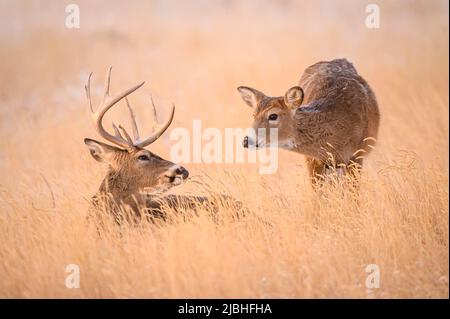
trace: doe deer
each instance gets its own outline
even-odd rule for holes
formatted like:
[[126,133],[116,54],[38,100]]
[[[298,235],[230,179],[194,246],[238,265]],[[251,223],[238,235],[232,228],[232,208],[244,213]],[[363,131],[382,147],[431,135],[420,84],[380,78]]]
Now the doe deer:
[[[89,76],[85,89],[91,112],[98,134],[116,146],[109,145],[102,142],[87,138],[84,140],[93,158],[100,162],[108,164],[108,171],[97,194],[93,197],[93,206],[99,209],[102,204],[106,204],[106,209],[113,213],[116,221],[120,222],[120,207],[126,205],[131,208],[136,217],[141,217],[140,211],[143,206],[150,217],[164,217],[164,210],[166,206],[175,208],[180,207],[196,208],[198,204],[209,203],[208,198],[200,196],[167,195],[163,197],[152,196],[180,184],[188,178],[189,174],[185,168],[162,158],[144,148],[158,139],[169,127],[174,117],[175,107],[172,106],[168,119],[162,124],[157,124],[155,107],[152,101],[155,124],[151,135],[145,139],[140,138],[134,114],[127,97],[142,86],[145,82],[140,83],[114,96],[110,95],[111,67],[107,74],[103,101],[96,111],[93,110],[90,92],[90,81],[92,72]],[[113,123],[114,135],[107,132],[102,125],[102,121],[106,113],[115,105],[124,98],[130,114],[134,140],[121,125],[117,126]]]
[[322,61],[308,67],[300,78],[299,85],[289,89],[283,97],[269,97],[255,89],[242,86],[237,89],[245,102],[254,109],[254,118],[253,127],[256,132],[258,128],[265,128],[266,136],[246,136],[243,143],[244,147],[261,147],[270,145],[270,128],[278,128],[278,147],[288,149],[306,155],[307,166],[314,185],[332,171],[330,167],[330,156],[338,174],[344,174],[348,172],[357,172],[363,166],[363,156],[368,154],[376,141],[380,118],[379,110],[375,96],[369,85],[357,72],[353,65],[345,59],[338,59],[330,61]]

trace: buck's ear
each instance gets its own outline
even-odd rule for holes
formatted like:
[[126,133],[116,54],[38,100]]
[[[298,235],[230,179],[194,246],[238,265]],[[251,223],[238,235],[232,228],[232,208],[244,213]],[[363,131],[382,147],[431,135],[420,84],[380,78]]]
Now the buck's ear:
[[257,108],[259,102],[263,99],[265,95],[261,92],[255,89],[243,86],[241,86],[237,88],[243,100],[251,107],[255,109]]
[[90,153],[94,159],[100,162],[105,163],[112,164],[113,159],[114,157],[114,153],[120,150],[119,148],[112,146],[106,144],[92,139],[86,138],[83,140],[89,149]]
[[304,96],[304,93],[301,87],[297,86],[290,88],[286,93],[284,97],[284,101],[287,106],[292,109],[292,108],[296,108],[300,106],[302,104]]

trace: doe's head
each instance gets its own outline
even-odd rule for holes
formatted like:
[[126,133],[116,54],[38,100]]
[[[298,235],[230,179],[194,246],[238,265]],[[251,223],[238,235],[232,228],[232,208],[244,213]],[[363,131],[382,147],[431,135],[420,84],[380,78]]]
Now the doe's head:
[[[255,147],[262,147],[272,145],[270,137],[270,129],[277,129],[278,135],[277,146],[289,148],[293,141],[293,132],[295,124],[293,120],[293,114],[296,108],[300,107],[303,101],[304,93],[301,87],[297,86],[290,88],[283,97],[269,97],[257,90],[249,87],[239,86],[238,90],[242,98],[254,111],[254,120],[252,126],[254,134],[245,137],[243,143],[244,148]],[[263,136],[258,132],[264,132]]]

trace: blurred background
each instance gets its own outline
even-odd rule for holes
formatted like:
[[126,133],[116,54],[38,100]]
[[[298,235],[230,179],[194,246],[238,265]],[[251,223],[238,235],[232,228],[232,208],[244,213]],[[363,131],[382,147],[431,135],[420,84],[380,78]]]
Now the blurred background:
[[[331,1],[272,0],[122,1],[32,1],[0,0],[0,209],[5,212],[2,227],[5,238],[0,251],[5,261],[1,274],[10,276],[0,286],[2,295],[55,295],[54,287],[42,282],[26,285],[25,255],[16,253],[23,243],[52,233],[52,221],[37,229],[29,225],[21,233],[31,229],[34,237],[17,238],[12,229],[21,229],[26,216],[44,216],[38,210],[53,206],[65,219],[87,210],[87,201],[97,190],[106,169],[91,158],[83,142],[84,137],[98,138],[89,114],[84,88],[89,72],[94,72],[92,83],[94,101],[100,102],[106,69],[113,65],[112,93],[146,80],[146,85],[130,97],[143,132],[149,131],[150,93],[156,102],[160,119],[167,116],[168,108],[173,101],[177,109],[172,127],[149,149],[167,159],[172,144],[168,134],[175,127],[192,128],[193,119],[200,119],[204,128],[249,127],[252,121],[252,111],[241,99],[236,89],[240,85],[255,87],[268,95],[280,96],[297,83],[304,69],[317,61],[347,58],[372,87],[379,102],[381,121],[377,147],[365,163],[368,182],[379,181],[366,192],[378,208],[366,208],[373,211],[402,212],[406,216],[411,212],[435,212],[440,218],[439,238],[421,250],[400,246],[392,248],[393,242],[416,242],[405,234],[386,244],[388,251],[426,252],[432,255],[404,255],[404,266],[424,257],[422,264],[403,269],[408,279],[391,279],[389,296],[448,296],[448,238],[448,198],[448,174],[449,56],[448,0],[422,0],[375,1],[380,10],[380,27],[373,29],[366,27],[368,1],[358,0]],[[299,197],[312,199],[301,155],[280,150],[280,168],[275,175],[267,177],[267,182],[284,197],[282,206],[271,207],[267,200],[271,195],[260,179],[256,165],[232,164],[213,165],[186,164],[192,176],[204,174],[232,188],[251,175],[258,176],[234,192],[237,197],[247,197],[254,207],[276,213],[297,211],[290,206]],[[67,28],[65,8],[70,3],[78,4],[80,11],[80,28]],[[193,293],[175,288],[158,296],[180,296],[180,291],[190,296],[224,296],[224,291],[203,289]],[[130,125],[124,104],[109,113],[105,122],[115,121]],[[321,291],[307,290],[306,296],[330,296],[339,292],[359,296],[360,292],[330,289]],[[313,273],[324,256],[313,255],[309,271],[321,279],[324,273]],[[49,238],[47,249],[35,250],[38,256],[60,251]],[[280,286],[272,296],[302,296],[302,290],[288,293]],[[371,242],[348,251],[365,251],[376,246]],[[33,261],[43,269],[55,266],[43,257],[42,262]],[[396,265],[400,257],[389,259],[383,252],[378,255]],[[238,290],[245,296],[256,296],[251,290]],[[433,269],[433,281],[423,273]],[[66,229],[69,238],[81,238]],[[393,167],[398,168],[399,176],[388,170]],[[402,207],[395,202],[404,194]],[[429,171],[435,174],[422,176],[417,174]],[[95,289],[83,293],[96,296]],[[328,259],[330,272],[335,261]],[[314,208],[302,208],[314,215]]]
[[449,146],[443,137],[448,127],[446,118],[448,97],[446,90],[448,83],[448,3],[444,1],[378,1],[380,12],[380,29],[368,29],[365,24],[367,3],[363,1],[301,1],[295,0],[261,1],[76,1],[80,9],[80,29],[70,29],[65,26],[67,1],[6,1],[0,1],[0,84],[0,131],[2,136],[28,134],[28,130],[17,130],[18,122],[37,127],[36,134],[44,134],[41,129],[52,125],[66,132],[67,143],[74,147],[89,129],[85,97],[83,88],[88,74],[92,71],[100,94],[106,68],[113,66],[113,89],[118,90],[143,80],[147,81],[146,86],[132,96],[139,111],[145,111],[150,93],[154,95],[161,115],[172,100],[178,106],[173,126],[191,127],[192,119],[201,119],[206,126],[222,127],[247,127],[251,122],[251,112],[240,99],[235,87],[245,85],[257,88],[269,95],[278,96],[297,83],[303,70],[314,62],[344,57],[351,61],[373,88],[379,101],[382,117],[379,145],[416,150],[427,155]]

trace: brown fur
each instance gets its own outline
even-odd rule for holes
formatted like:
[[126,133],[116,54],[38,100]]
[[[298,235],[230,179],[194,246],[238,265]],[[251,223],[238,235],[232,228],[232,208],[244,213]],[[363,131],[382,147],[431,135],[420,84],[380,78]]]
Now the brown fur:
[[[345,59],[339,59],[327,62],[319,62],[307,68],[304,72],[299,82],[299,86],[288,90],[284,97],[268,97],[256,90],[241,86],[239,90],[245,101],[255,109],[253,128],[278,128],[278,145],[305,155],[310,175],[315,181],[318,176],[326,173],[331,155],[333,164],[338,166],[342,164],[348,167],[352,165],[357,168],[361,168],[363,161],[362,157],[369,153],[377,135],[380,118],[377,101],[373,92],[367,83],[357,72],[353,65]],[[274,113],[278,116],[277,122],[269,121],[269,116]],[[270,141],[268,129],[265,141]]]
[[[187,178],[187,172],[184,168],[164,159],[141,147],[136,147],[126,150],[97,141],[85,138],[85,142],[89,148],[92,156],[98,161],[108,164],[108,171],[100,186],[98,193],[93,197],[93,206],[98,209],[103,205],[107,205],[106,210],[112,212],[115,216],[119,211],[121,206],[130,207],[138,217],[140,207],[146,207],[151,204],[148,203],[148,194],[154,194],[165,191]],[[146,159],[144,160],[140,159],[143,155]]]
[[[105,211],[111,214],[116,223],[121,224],[124,219],[130,222],[136,222],[143,218],[153,220],[154,218],[166,220],[167,216],[167,208],[184,211],[189,210],[195,211],[200,207],[214,212],[218,211],[218,202],[228,203],[238,216],[242,211],[242,204],[229,196],[218,194],[213,198],[201,196],[163,194],[164,192],[175,185],[175,176],[182,175],[183,181],[187,176],[187,171],[183,168],[154,154],[149,151],[139,147],[125,150],[87,138],[85,142],[91,150],[91,154],[96,160],[108,163],[108,171],[100,186],[99,190],[92,200],[92,210],[93,216]],[[143,155],[147,156],[150,160],[143,161],[138,158]]]

